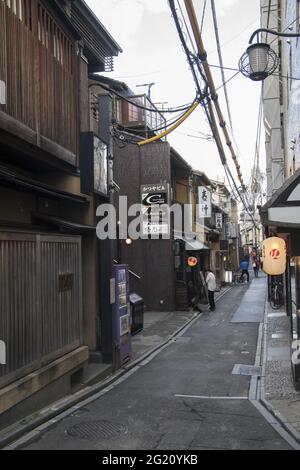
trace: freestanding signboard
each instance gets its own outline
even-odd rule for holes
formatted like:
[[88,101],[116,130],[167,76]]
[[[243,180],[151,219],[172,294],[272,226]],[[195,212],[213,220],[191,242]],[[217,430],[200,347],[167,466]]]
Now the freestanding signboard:
[[131,323],[130,310],[129,287],[129,282],[128,265],[119,265],[114,267],[115,279],[115,319],[114,332],[115,344],[118,350],[119,356],[117,360],[119,367],[131,359]]

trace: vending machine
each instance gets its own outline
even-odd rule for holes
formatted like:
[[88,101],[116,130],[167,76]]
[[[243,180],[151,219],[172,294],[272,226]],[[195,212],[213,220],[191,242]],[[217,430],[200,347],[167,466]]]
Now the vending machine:
[[131,346],[131,321],[130,308],[129,285],[129,274],[127,265],[119,265],[114,267],[114,287],[115,291],[114,328],[114,334],[116,361],[117,368],[130,360],[132,351]]

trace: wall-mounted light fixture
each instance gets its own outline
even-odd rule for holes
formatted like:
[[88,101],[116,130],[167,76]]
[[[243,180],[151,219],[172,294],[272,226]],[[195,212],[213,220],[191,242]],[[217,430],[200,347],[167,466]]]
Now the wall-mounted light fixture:
[[[264,28],[260,28],[253,33],[249,41],[250,46],[248,48],[241,58],[239,64],[239,68],[242,74],[254,81],[263,81],[277,70],[280,59],[276,52],[271,48],[269,44],[260,41],[260,34],[265,33],[272,34],[281,37],[285,37],[289,38],[294,37],[300,37],[300,33],[284,33],[278,32]],[[257,42],[253,44],[254,37],[257,37]]]

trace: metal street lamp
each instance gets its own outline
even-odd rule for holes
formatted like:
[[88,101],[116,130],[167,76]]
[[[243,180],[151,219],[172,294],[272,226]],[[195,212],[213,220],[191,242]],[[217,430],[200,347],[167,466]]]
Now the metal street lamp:
[[[278,67],[280,59],[274,50],[266,43],[260,42],[259,35],[264,32],[270,34],[281,37],[300,37],[300,33],[284,33],[278,32],[264,28],[260,28],[253,33],[249,41],[250,46],[248,48],[241,58],[239,64],[239,68],[242,74],[254,81],[262,81],[275,72]],[[257,37],[257,43],[252,44],[255,37]]]

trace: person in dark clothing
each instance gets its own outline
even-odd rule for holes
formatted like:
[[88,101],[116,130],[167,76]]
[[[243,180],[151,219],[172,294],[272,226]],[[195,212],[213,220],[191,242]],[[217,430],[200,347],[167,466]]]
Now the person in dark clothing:
[[192,307],[193,307],[193,309],[200,312],[201,314],[201,311],[198,306],[199,300],[199,295],[197,290],[192,281],[189,281],[188,284],[188,296],[189,306]]
[[246,259],[244,259],[240,264],[240,269],[242,272],[240,279],[241,283],[245,274],[247,276],[247,280],[248,284],[250,280],[249,271],[249,261]]
[[255,276],[255,278],[258,278],[259,277],[259,273],[260,263],[258,259],[257,258],[253,258],[253,268]]

